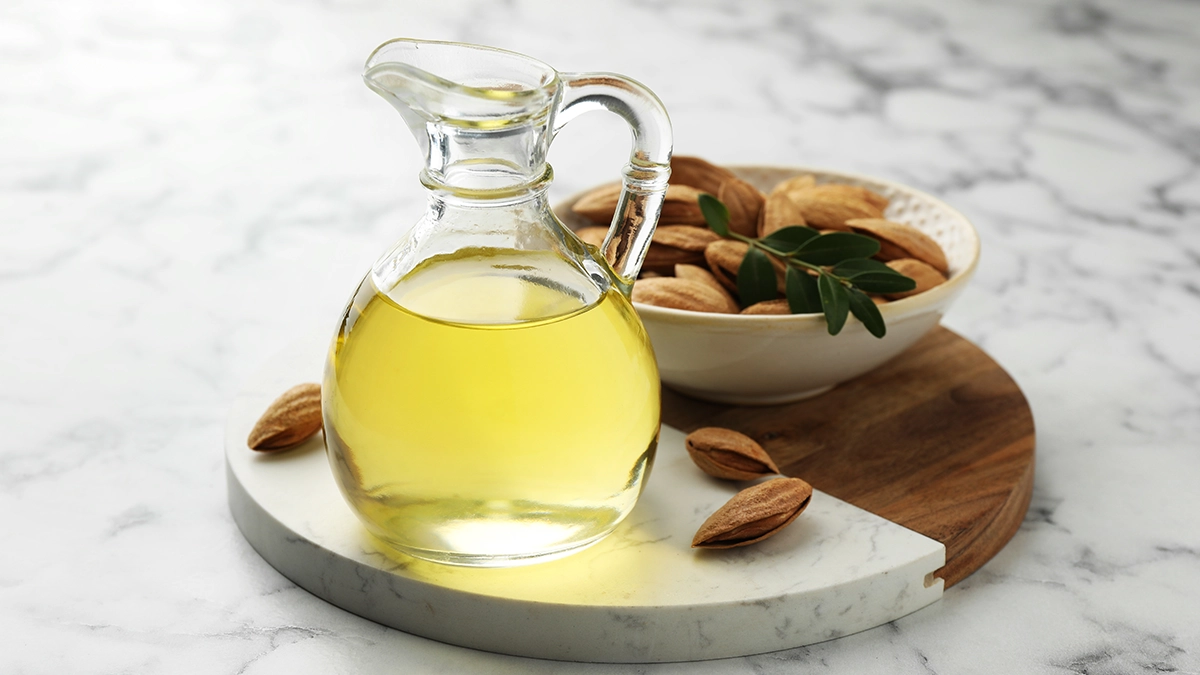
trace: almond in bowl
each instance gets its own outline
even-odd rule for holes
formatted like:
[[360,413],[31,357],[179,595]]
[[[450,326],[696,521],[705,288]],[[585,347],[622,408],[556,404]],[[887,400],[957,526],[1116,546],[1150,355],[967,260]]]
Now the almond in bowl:
[[[634,286],[633,301],[653,343],[663,383],[684,394],[721,403],[760,405],[780,404],[812,397],[875,368],[907,349],[935,326],[974,273],[979,257],[979,237],[966,217],[942,201],[907,186],[866,176],[805,167],[742,166],[723,168],[693,157],[675,157],[671,183],[691,190],[675,190],[677,202],[708,193],[719,198],[724,184],[730,231],[749,237],[763,237],[790,225],[805,225],[822,232],[851,232],[875,238],[880,244],[875,259],[916,282],[912,291],[869,294],[887,330],[879,339],[852,316],[835,336],[822,313],[791,313],[786,296],[784,265],[772,257],[778,297],[747,304],[738,294],[737,271],[750,245],[709,231],[684,202],[664,210],[641,277]],[[586,242],[598,245],[608,225],[602,212],[579,213],[571,209],[588,194],[558,206],[559,217]]]

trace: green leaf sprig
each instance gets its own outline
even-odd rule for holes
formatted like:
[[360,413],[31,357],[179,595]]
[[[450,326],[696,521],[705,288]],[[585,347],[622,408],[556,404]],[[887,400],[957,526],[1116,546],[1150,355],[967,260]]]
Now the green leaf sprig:
[[775,268],[770,258],[774,257],[785,265],[785,295],[792,314],[824,313],[829,334],[836,335],[842,330],[849,315],[853,314],[875,337],[882,338],[887,332],[880,310],[866,293],[890,293],[910,291],[916,288],[916,281],[871,258],[880,251],[880,243],[873,238],[848,232],[821,233],[807,226],[787,226],[760,238],[748,237],[729,230],[730,213],[721,201],[709,194],[700,194],[699,207],[710,229],[720,236],[745,242],[749,248],[738,269],[737,278],[738,294],[744,307],[778,297]]

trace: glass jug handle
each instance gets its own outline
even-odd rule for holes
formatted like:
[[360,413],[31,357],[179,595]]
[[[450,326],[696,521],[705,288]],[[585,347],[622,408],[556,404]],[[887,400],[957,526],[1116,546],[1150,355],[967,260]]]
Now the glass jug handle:
[[603,255],[628,291],[642,265],[660,214],[669,176],[672,141],[671,123],[663,104],[651,91],[636,81],[611,73],[559,73],[564,86],[562,101],[556,117],[554,132],[579,115],[594,110],[606,110],[621,116],[630,126],[633,133],[633,148],[629,162],[624,171],[624,185],[612,223],[601,248]]

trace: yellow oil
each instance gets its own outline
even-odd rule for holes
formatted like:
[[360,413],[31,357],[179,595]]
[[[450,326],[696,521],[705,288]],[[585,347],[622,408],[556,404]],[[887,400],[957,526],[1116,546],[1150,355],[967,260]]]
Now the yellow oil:
[[650,343],[629,301],[617,290],[600,291],[575,267],[553,253],[470,249],[428,260],[389,289],[378,289],[369,274],[351,301],[330,354],[324,385],[325,430],[331,462],[344,495],[370,532],[392,548],[421,558],[455,564],[490,566],[513,565],[558,557],[598,541],[631,512],[652,461],[659,427],[660,385]]

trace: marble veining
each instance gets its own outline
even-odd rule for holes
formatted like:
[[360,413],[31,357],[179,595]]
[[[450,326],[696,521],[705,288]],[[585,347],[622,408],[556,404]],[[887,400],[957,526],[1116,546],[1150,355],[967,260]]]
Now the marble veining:
[[[0,253],[0,419],[6,432],[0,459],[0,672],[265,673],[301,672],[610,673],[1000,673],[1112,675],[1145,672],[1200,673],[1200,351],[1200,5],[1186,0],[964,0],[497,2],[361,2],[17,0],[0,5]],[[226,508],[221,438],[229,403],[258,366],[299,334],[331,330],[339,310],[371,261],[403,231],[421,205],[417,151],[393,112],[360,84],[360,64],[375,44],[399,34],[488,43],[528,53],[564,70],[612,70],[640,79],[660,95],[673,116],[677,150],[731,163],[803,163],[877,175],[933,193],[973,218],[984,242],[980,271],[945,320],[1009,369],[1030,399],[1038,427],[1038,468],[1030,516],[1007,548],[933,605],[881,628],[790,651],[710,662],[651,666],[580,665],[499,656],[412,637],[333,608],[284,579],[244,542]],[[616,176],[627,152],[624,123],[598,115],[578,119],[554,142],[555,192],[560,197]]]

